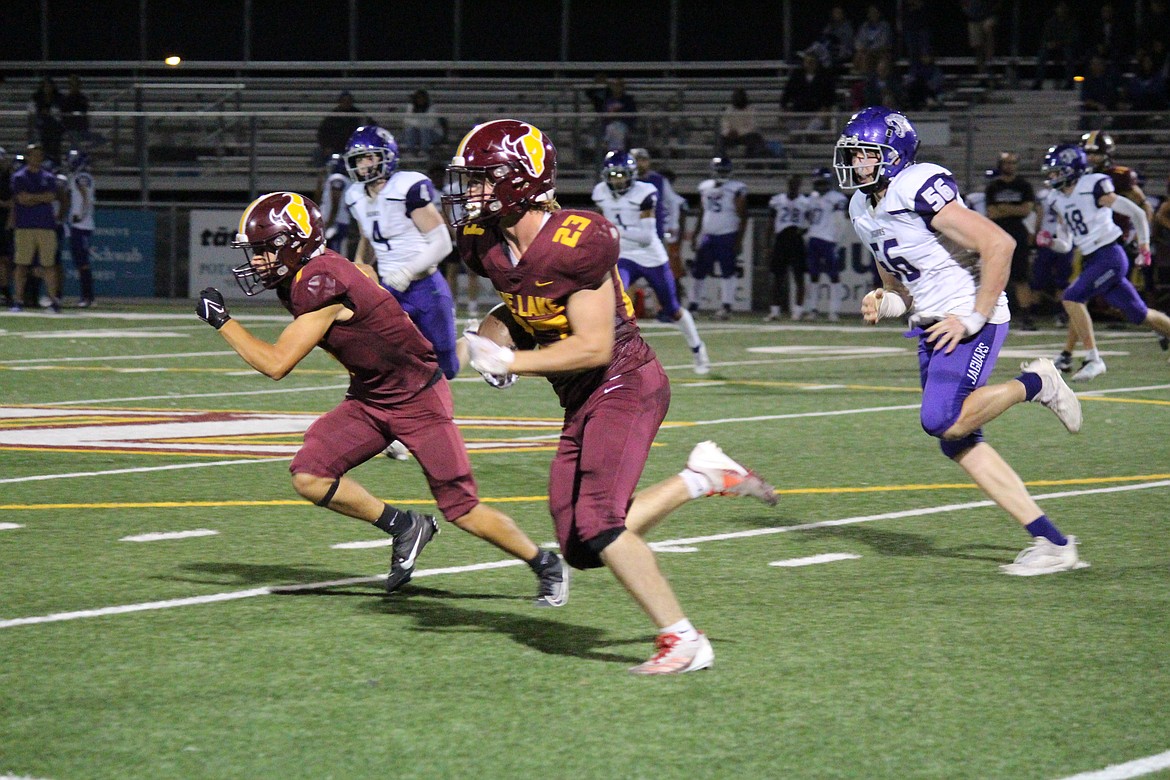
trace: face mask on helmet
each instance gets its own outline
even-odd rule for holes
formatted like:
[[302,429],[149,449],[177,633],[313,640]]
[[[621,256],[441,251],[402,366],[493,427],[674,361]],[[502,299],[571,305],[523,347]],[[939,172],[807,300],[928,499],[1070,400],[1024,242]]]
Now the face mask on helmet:
[[325,242],[320,211],[314,202],[295,193],[279,192],[263,196],[255,201],[245,211],[232,247],[243,249],[247,262],[233,268],[233,275],[245,295],[254,296],[266,289],[274,288],[290,278],[290,274],[319,252]]
[[529,124],[515,120],[496,120],[473,128],[461,142],[447,170],[448,178],[447,192],[442,199],[445,216],[453,226],[491,222],[505,216],[520,215],[536,206],[553,200],[555,196],[556,150],[552,143],[540,130]]
[[730,159],[723,157],[717,157],[712,160],[710,167],[713,175],[716,181],[725,181],[730,175],[733,169],[733,165]]
[[398,158],[398,146],[391,133],[383,128],[372,125],[357,128],[348,140],[343,157],[346,171],[352,181],[367,183],[389,178],[397,168]]
[[860,189],[864,192],[872,192],[913,162],[918,148],[918,135],[908,119],[903,114],[878,106],[865,109],[853,115],[835,145],[833,166],[841,189],[848,191]]
[[637,164],[630,155],[615,152],[611,152],[607,156],[602,169],[603,180],[614,194],[623,194],[631,188],[637,177]]
[[1082,148],[1069,144],[1052,147],[1046,152],[1041,170],[1049,186],[1055,189],[1062,189],[1074,185],[1084,174],[1088,165],[1086,156]]

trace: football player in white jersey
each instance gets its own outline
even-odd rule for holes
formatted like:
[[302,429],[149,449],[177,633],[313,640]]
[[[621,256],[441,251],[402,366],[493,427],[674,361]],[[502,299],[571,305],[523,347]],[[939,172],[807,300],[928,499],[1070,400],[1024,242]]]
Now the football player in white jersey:
[[89,155],[82,151],[73,148],[67,153],[66,162],[70,194],[69,203],[69,218],[65,224],[68,230],[72,260],[78,273],[80,290],[78,308],[88,308],[94,304],[94,284],[90,253],[91,240],[95,227],[94,215],[95,211],[96,185],[89,168]]
[[1063,535],[1033,500],[1019,476],[983,438],[982,426],[1022,401],[1036,401],[1051,409],[1071,433],[1081,429],[1081,405],[1050,360],[1042,358],[1025,364],[1017,378],[995,385],[986,384],[1008,331],[1010,316],[1004,294],[1015,241],[994,223],[964,206],[952,173],[937,165],[914,162],[919,138],[907,117],[881,106],[864,109],[851,117],[836,145],[834,163],[841,189],[853,192],[848,213],[858,236],[873,252],[884,286],[867,294],[862,301],[862,319],[870,323],[912,311],[911,324],[919,338],[918,363],[923,392],[920,418],[923,429],[940,440],[942,452],[961,466],[990,498],[1012,515],[1033,536],[1033,544],[1002,569],[1005,573],[1024,576],[1052,573],[1081,567],[1075,537]]
[[347,144],[343,159],[352,182],[345,194],[346,206],[360,227],[362,235],[356,255],[357,263],[369,263],[373,258],[381,285],[392,293],[422,333],[431,341],[443,373],[449,380],[458,373],[460,366],[456,350],[453,296],[445,278],[436,269],[453,247],[449,229],[435,205],[435,188],[430,179],[422,173],[398,170],[398,146],[390,132],[375,125],[357,127]]
[[808,248],[807,264],[809,280],[813,287],[810,315],[815,319],[819,311],[819,281],[822,271],[828,275],[830,281],[827,306],[829,321],[839,321],[839,305],[846,292],[845,286],[840,283],[840,274],[843,267],[843,258],[839,257],[838,248],[847,225],[848,198],[839,191],[832,188],[832,172],[824,167],[814,172],[813,191],[808,197],[806,208]]
[[722,282],[720,319],[729,320],[736,287],[737,259],[742,250],[743,237],[746,226],[747,185],[741,181],[729,179],[733,167],[730,158],[716,157],[711,162],[712,178],[702,181],[698,187],[701,209],[699,228],[693,236],[692,245],[695,255],[692,274],[695,281],[689,310],[696,311],[702,297],[705,280],[718,263]]
[[771,255],[772,299],[769,313],[764,319],[765,323],[781,319],[781,309],[789,304],[789,275],[791,271],[794,293],[791,314],[793,320],[799,320],[805,298],[806,251],[803,236],[807,227],[806,214],[808,197],[801,192],[801,176],[795,175],[789,177],[786,191],[773,196],[768,204],[773,216],[774,241]]
[[345,193],[351,183],[344,161],[340,154],[333,154],[326,165],[325,176],[318,201],[321,209],[327,248],[345,256],[351,214],[345,204]]
[[[1030,285],[1034,300],[1044,296],[1060,300],[1072,277],[1072,267],[1073,253],[1067,232],[1061,223],[1053,204],[1053,189],[1043,185],[1036,193],[1036,209],[1033,226],[1035,235],[1036,253],[1032,263]],[[1061,324],[1067,324],[1067,315],[1062,306],[1060,312]],[[1066,371],[1071,367],[1057,360],[1057,368]]]
[[1129,323],[1143,325],[1164,336],[1170,336],[1170,317],[1160,311],[1149,309],[1127,277],[1128,261],[1118,240],[1123,232],[1114,221],[1114,213],[1131,219],[1137,232],[1138,265],[1150,265],[1149,223],[1142,207],[1116,193],[1113,180],[1107,173],[1088,173],[1088,159],[1083,149],[1077,145],[1065,144],[1050,148],[1044,158],[1043,172],[1053,190],[1052,205],[1068,232],[1072,244],[1081,251],[1083,262],[1082,272],[1064,292],[1063,305],[1069,317],[1070,333],[1065,352],[1071,359],[1071,350],[1078,339],[1085,345],[1087,352],[1082,366],[1072,378],[1076,381],[1085,381],[1105,373],[1106,367],[1097,350],[1092,319],[1086,304],[1091,298],[1099,296],[1122,312]]
[[699,336],[691,313],[680,305],[666,250],[657,232],[656,209],[659,191],[652,182],[637,180],[637,164],[630,154],[620,151],[611,151],[606,155],[602,170],[602,180],[593,188],[592,199],[603,215],[618,229],[620,238],[618,270],[625,290],[640,278],[645,278],[657,297],[661,311],[679,328],[692,352],[695,373],[702,375],[709,373],[710,364],[706,348]]

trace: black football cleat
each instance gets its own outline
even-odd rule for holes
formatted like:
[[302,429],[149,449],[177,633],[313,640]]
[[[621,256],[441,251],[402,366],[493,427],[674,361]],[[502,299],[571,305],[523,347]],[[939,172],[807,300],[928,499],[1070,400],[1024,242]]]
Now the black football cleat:
[[438,523],[433,516],[407,511],[412,521],[410,528],[396,535],[393,542],[392,565],[386,581],[386,591],[391,594],[410,580],[416,565],[418,555],[428,542],[439,533]]
[[561,557],[557,556],[554,564],[537,575],[539,584],[538,594],[532,603],[537,607],[559,607],[567,604],[569,592],[570,568]]

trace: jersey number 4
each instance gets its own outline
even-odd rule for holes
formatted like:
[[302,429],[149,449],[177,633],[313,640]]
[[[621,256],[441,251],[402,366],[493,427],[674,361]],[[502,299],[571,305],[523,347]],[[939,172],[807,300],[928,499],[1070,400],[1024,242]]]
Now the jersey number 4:
[[372,224],[371,237],[371,242],[375,242],[383,245],[385,250],[390,250],[390,240],[381,235],[379,227],[378,221],[374,220]]
[[891,254],[897,246],[897,241],[893,239],[887,239],[880,246],[876,243],[870,243],[869,245],[877,262],[888,272],[904,282],[913,281],[921,276],[921,272],[904,258]]

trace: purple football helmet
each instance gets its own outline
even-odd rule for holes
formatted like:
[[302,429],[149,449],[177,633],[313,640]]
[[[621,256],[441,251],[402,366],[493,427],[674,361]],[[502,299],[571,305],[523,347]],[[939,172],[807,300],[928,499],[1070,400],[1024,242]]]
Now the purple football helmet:
[[[860,189],[865,192],[871,192],[913,163],[919,143],[918,135],[911,123],[902,113],[880,106],[872,106],[864,109],[853,115],[845,127],[835,146],[834,167],[840,188],[847,191]],[[879,158],[876,162],[872,181],[863,183],[857,181],[856,162],[858,153],[875,152]]]
[[1061,144],[1049,148],[1045,154],[1041,170],[1050,186],[1056,190],[1073,184],[1083,176],[1088,169],[1088,159],[1083,148],[1074,144]]
[[[398,146],[392,134],[384,128],[374,125],[365,125],[357,128],[349,138],[343,155],[347,172],[354,182],[371,182],[388,178],[393,174],[397,167],[399,155]],[[373,161],[365,159],[372,155]]]
[[609,151],[604,160],[602,170],[602,178],[612,192],[619,195],[623,194],[629,190],[637,178],[637,165],[632,155],[622,151]]

